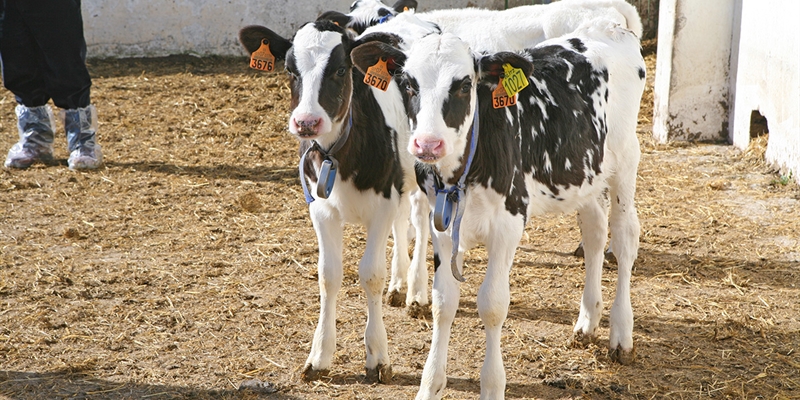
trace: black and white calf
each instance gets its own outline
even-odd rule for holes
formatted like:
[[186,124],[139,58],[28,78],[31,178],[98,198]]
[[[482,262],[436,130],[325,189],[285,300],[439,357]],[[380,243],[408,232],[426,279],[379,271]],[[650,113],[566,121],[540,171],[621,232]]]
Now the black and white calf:
[[[297,31],[291,43],[265,27],[251,26],[241,29],[240,40],[252,55],[265,45],[270,47],[269,55],[277,60],[285,58],[285,68],[289,75],[292,96],[289,129],[301,142],[301,176],[319,246],[318,270],[321,307],[319,319],[303,374],[305,380],[317,379],[330,368],[336,345],[336,298],[343,280],[342,258],[343,224],[347,222],[363,224],[367,234],[366,247],[358,268],[360,282],[366,292],[368,317],[365,335],[367,380],[386,382],[392,378],[386,331],[382,318],[382,294],[385,286],[386,268],[385,251],[390,230],[394,238],[391,290],[397,291],[407,284],[409,288],[406,300],[409,305],[428,305],[427,274],[424,255],[412,263],[408,256],[409,193],[417,187],[413,156],[404,150],[408,142],[408,121],[398,98],[395,116],[385,117],[371,89],[362,82],[364,74],[352,67],[350,52],[355,44],[349,32],[330,21],[323,20],[307,24]],[[424,218],[418,218],[417,235],[427,241],[428,225]],[[428,207],[425,203],[422,211],[426,216]],[[397,120],[403,126],[394,126]]]
[[346,14],[336,11],[329,11],[325,12],[318,17],[318,21],[326,19],[334,22],[340,26],[354,30],[358,34],[363,33],[365,29],[389,20],[398,13],[414,9],[417,7],[417,0],[398,0],[390,7],[386,5],[380,0],[355,0],[350,7],[350,12]]
[[[634,203],[635,182],[640,152],[635,131],[639,105],[644,85],[644,65],[637,36],[613,22],[598,19],[578,30],[573,36],[554,39],[520,53],[473,54],[467,44],[452,34],[432,34],[414,42],[404,51],[385,43],[381,36],[354,49],[351,56],[358,68],[364,70],[383,57],[396,66],[406,89],[405,102],[413,133],[407,150],[429,166],[428,192],[431,206],[444,197],[457,211],[448,213],[446,208],[436,207],[439,223],[456,215],[444,232],[434,231],[436,268],[432,298],[434,324],[431,348],[422,377],[417,399],[440,398],[446,385],[446,364],[450,329],[459,303],[459,285],[454,275],[461,276],[464,251],[482,242],[488,251],[487,273],[478,292],[477,309],[486,329],[486,353],[481,375],[481,399],[503,399],[506,380],[500,347],[501,329],[509,307],[509,271],[527,219],[533,215],[577,210],[586,251],[586,279],[578,320],[573,330],[576,343],[594,339],[602,313],[601,272],[609,218],[598,200],[607,190],[612,202],[610,221],[619,267],[616,296],[610,313],[610,357],[625,364],[633,360],[633,317],[629,292],[631,268],[638,251],[639,224]],[[518,94],[516,105],[494,109],[493,95],[507,70],[521,69],[530,84]],[[455,235],[461,236],[454,253]],[[456,195],[436,196],[437,192]],[[606,116],[616,115],[613,122]]]

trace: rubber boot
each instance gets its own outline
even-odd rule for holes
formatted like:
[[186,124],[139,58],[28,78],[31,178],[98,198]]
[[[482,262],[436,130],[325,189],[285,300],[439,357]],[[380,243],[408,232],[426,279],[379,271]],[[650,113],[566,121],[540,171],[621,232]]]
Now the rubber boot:
[[102,164],[102,158],[101,146],[96,143],[97,115],[96,109],[93,104],[87,107],[75,109],[61,110],[61,116],[63,119],[67,136],[68,148],[70,155],[68,161],[69,170],[97,169]]
[[48,163],[52,162],[53,158],[54,126],[54,114],[49,105],[30,108],[22,105],[17,105],[16,112],[20,139],[9,151],[4,164],[6,168],[27,168],[37,161]]

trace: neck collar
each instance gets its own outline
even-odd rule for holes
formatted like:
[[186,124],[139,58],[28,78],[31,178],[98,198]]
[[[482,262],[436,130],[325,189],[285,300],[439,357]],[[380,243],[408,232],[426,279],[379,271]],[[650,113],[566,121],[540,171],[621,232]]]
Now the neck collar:
[[315,139],[312,141],[312,145],[304,152],[300,159],[299,170],[300,179],[304,194],[306,203],[311,204],[315,199],[311,194],[308,188],[304,168],[307,155],[312,151],[316,151],[320,153],[323,159],[318,176],[316,193],[318,198],[327,199],[331,192],[334,184],[338,167],[338,161],[333,155],[342,148],[349,137],[353,122],[352,117],[352,109],[348,113],[348,122],[344,131],[334,142],[329,150],[324,150]]
[[449,227],[455,207],[455,216],[451,233],[453,243],[451,261],[451,270],[455,278],[460,282],[464,282],[465,280],[459,270],[456,262],[458,251],[461,221],[465,207],[461,203],[466,196],[466,180],[472,164],[476,150],[479,131],[479,121],[477,104],[476,104],[467,159],[463,172],[456,185],[446,188],[444,183],[437,173],[432,171],[434,184],[433,189],[436,194],[436,202],[433,217],[434,226],[438,231],[443,232]]

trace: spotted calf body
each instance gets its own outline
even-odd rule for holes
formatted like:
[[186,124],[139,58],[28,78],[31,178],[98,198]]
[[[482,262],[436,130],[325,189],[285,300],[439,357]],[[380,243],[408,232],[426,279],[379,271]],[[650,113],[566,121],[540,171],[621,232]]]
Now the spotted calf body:
[[[379,38],[355,49],[351,55],[358,68],[367,68],[377,56],[389,59],[398,67],[412,133],[407,149],[431,172],[426,187],[431,188],[435,179],[454,186],[464,172],[472,135],[478,135],[474,159],[466,177],[465,197],[459,207],[465,207],[455,265],[461,271],[464,251],[482,242],[488,251],[487,271],[478,293],[477,308],[486,330],[486,354],[481,373],[481,399],[503,399],[506,380],[500,347],[501,329],[509,308],[509,272],[527,220],[534,215],[578,211],[585,248],[586,280],[573,340],[577,343],[595,339],[603,307],[601,292],[601,272],[609,219],[619,266],[616,296],[611,308],[609,350],[613,359],[625,363],[632,361],[634,347],[632,339],[633,318],[629,292],[631,268],[638,250],[639,224],[634,203],[635,182],[640,150],[635,132],[639,104],[644,86],[644,67],[637,36],[613,22],[599,20],[585,25],[572,35],[548,41],[518,53],[505,52],[476,55],[465,42],[452,34],[430,34],[400,49]],[[446,384],[446,360],[451,326],[459,303],[459,284],[446,266],[451,266],[453,224],[443,232],[434,231],[435,271],[433,293],[433,338],[417,399],[441,398]],[[504,73],[504,66],[521,69],[531,84],[518,94],[516,106],[493,108],[492,95]],[[598,199],[608,194],[612,200],[609,217]],[[433,189],[428,191],[430,202],[434,205]],[[480,121],[473,131],[476,112]]]
[[[366,293],[368,315],[365,333],[367,379],[384,383],[392,378],[386,331],[382,316],[382,296],[386,281],[385,251],[389,233],[393,232],[394,242],[391,287],[398,291],[408,284],[408,297],[419,306],[425,306],[428,302],[424,252],[421,260],[410,262],[408,253],[409,194],[416,186],[413,157],[404,150],[407,145],[407,119],[404,127],[395,126],[393,120],[384,118],[376,99],[368,87],[362,82],[364,75],[352,66],[350,52],[355,43],[349,31],[327,20],[306,24],[297,31],[292,41],[283,38],[266,28],[258,26],[244,27],[240,33],[240,41],[252,54],[266,41],[276,59],[284,59],[292,96],[288,130],[300,140],[300,154],[313,147],[307,154],[303,168],[312,199],[309,209],[319,246],[318,270],[320,295],[320,316],[303,373],[303,379],[312,380],[324,375],[331,366],[336,345],[336,297],[342,285],[343,226],[345,222],[363,224],[367,234],[366,247],[358,268],[360,282]],[[317,194],[321,164],[330,148],[338,148],[333,156],[338,162],[333,189],[325,199]],[[428,239],[427,222],[416,225],[417,236]],[[404,135],[398,135],[398,129],[403,129]],[[427,215],[427,203],[423,212]]]

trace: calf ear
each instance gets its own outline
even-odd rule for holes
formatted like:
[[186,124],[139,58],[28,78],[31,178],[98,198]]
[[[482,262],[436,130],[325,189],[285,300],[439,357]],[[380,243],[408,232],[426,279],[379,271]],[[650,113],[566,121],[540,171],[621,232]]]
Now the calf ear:
[[351,52],[351,58],[355,66],[363,73],[370,67],[376,64],[380,58],[385,58],[387,62],[387,69],[390,74],[395,75],[396,71],[404,65],[406,58],[405,54],[394,46],[400,42],[399,36],[383,33],[369,34],[354,44],[354,48]]
[[241,29],[239,33],[239,40],[246,50],[251,54],[258,50],[264,40],[268,41],[271,53],[275,56],[276,60],[281,60],[285,59],[286,54],[292,45],[291,41],[284,38],[264,26],[252,25]]
[[352,17],[337,11],[326,11],[318,17],[316,21],[324,20],[328,20],[341,27],[344,28],[348,27],[352,20]]
[[528,60],[519,54],[511,52],[500,52],[498,53],[482,56],[479,61],[480,65],[481,73],[480,81],[495,84],[499,81],[499,77],[504,74],[503,64],[510,64],[512,67],[521,69],[527,78],[533,71],[533,64]]
[[415,0],[399,0],[391,7],[398,13],[406,11],[410,9],[416,9],[417,7],[417,1]]

